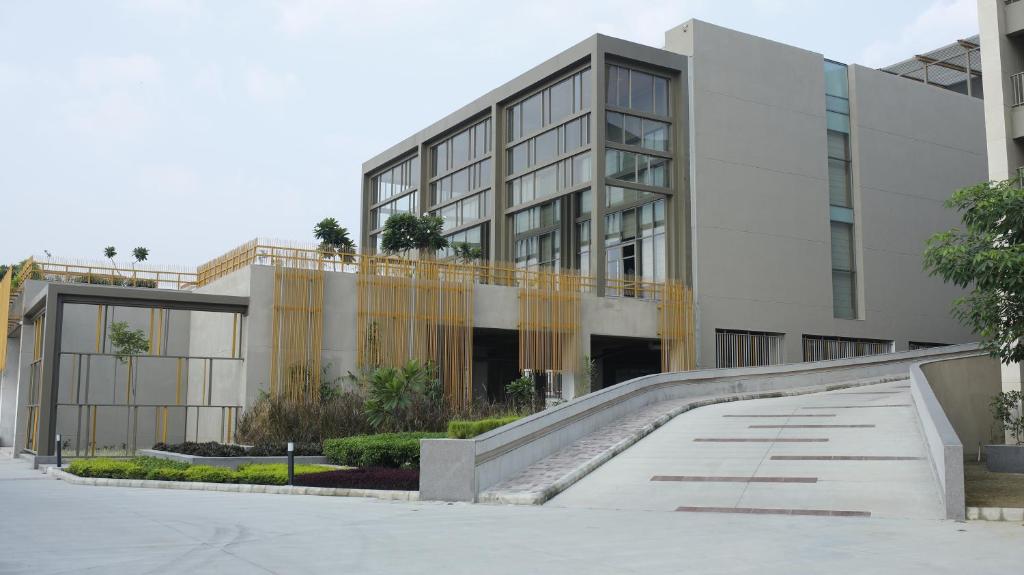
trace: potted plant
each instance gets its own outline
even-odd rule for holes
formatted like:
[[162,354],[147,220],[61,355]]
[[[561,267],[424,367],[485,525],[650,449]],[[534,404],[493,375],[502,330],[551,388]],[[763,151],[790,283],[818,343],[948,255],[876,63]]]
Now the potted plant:
[[1024,394],[1020,391],[1011,391],[998,393],[990,403],[993,414],[1000,431],[1005,431],[1015,443],[1007,444],[985,445],[986,464],[989,471],[998,472],[1024,473]]

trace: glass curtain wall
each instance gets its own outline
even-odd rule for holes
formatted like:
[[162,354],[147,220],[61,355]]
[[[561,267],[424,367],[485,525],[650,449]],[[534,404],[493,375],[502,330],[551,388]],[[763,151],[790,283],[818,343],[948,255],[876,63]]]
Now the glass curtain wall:
[[[447,236],[452,244],[467,244],[477,253],[486,254],[488,250],[483,222],[491,216],[491,195],[492,169],[491,146],[492,132],[491,119],[487,118],[440,141],[430,147],[430,170],[429,199],[430,213],[443,219],[443,228],[446,232],[477,224]],[[455,257],[454,248],[440,251],[439,257]]]
[[369,225],[372,229],[369,238],[368,248],[379,254],[380,230],[389,217],[398,213],[416,213],[419,208],[418,182],[420,175],[420,160],[418,155],[397,162],[379,171],[371,177],[370,186],[371,207],[369,217]]
[[[535,269],[545,267],[557,269],[581,266],[580,250],[589,250],[589,214],[583,219],[579,199],[588,189],[593,176],[591,145],[591,70],[587,68],[572,73],[551,85],[540,89],[506,108],[505,176],[510,242],[516,267]],[[589,272],[589,251],[584,251],[587,270]]]

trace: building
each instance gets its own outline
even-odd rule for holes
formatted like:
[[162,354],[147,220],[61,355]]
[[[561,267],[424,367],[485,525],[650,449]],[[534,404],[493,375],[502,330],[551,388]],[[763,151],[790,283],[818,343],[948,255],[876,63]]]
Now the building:
[[[1024,4],[1016,0],[978,0],[978,15],[980,34],[984,47],[981,51],[981,64],[984,75],[985,103],[985,126],[987,138],[988,179],[998,181],[1024,177]],[[1008,389],[1021,389],[1021,383],[1024,378],[1024,365],[1003,365],[1003,385]]]
[[[0,388],[0,445],[50,455],[58,434],[71,455],[129,453],[156,441],[233,440],[240,412],[263,392],[315,397],[321,381],[411,359],[435,362],[450,402],[502,397],[507,382],[528,372],[554,402],[650,373],[844,358],[969,341],[973,337],[947,313],[959,291],[920,271],[925,238],[957,222],[941,203],[955,189],[986,177],[983,102],[971,76],[959,93],[955,82],[914,81],[911,73],[836,63],[819,54],[693,20],[667,31],[663,49],[595,35],[515,78],[363,164],[361,253],[337,257],[312,246],[254,240],[190,271],[66,264],[44,259],[22,267],[9,309]],[[401,212],[440,214],[451,242],[479,249],[411,259],[374,254],[387,216]],[[112,342],[116,322],[145,333],[150,351],[125,357]],[[0,297],[14,280],[10,274],[0,284]]]
[[[693,20],[668,31],[661,49],[596,34],[456,111],[364,163],[362,243],[376,247],[384,221],[397,211],[443,215],[449,239],[478,247],[485,260],[529,268],[571,269],[609,282],[677,280],[692,287],[696,299],[698,364],[706,367],[789,362],[966,341],[972,337],[947,314],[957,290],[923,274],[919,257],[928,236],[957,222],[941,204],[954,189],[985,179],[984,124],[976,37],[880,70],[838,63],[812,52]],[[629,297],[628,293],[612,291],[601,295]],[[951,61],[966,52],[967,63]]]

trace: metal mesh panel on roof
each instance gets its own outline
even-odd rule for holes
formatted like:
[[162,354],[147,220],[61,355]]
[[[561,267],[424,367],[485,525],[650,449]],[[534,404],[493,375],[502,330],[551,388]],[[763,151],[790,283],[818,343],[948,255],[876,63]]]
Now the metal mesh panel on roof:
[[978,97],[982,97],[980,49],[979,37],[976,35],[879,69],[885,72],[957,92]]

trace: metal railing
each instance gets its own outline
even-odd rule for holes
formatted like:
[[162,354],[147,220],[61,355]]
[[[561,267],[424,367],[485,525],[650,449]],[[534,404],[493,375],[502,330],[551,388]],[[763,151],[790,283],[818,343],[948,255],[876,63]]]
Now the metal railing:
[[121,266],[66,259],[52,259],[44,261],[29,257],[22,266],[14,282],[20,289],[28,279],[37,280],[119,286],[124,287],[141,287],[175,289],[185,289],[196,286],[196,272],[183,268],[175,270],[161,269],[146,266],[127,264]]
[[1012,95],[1011,106],[1014,107],[1024,105],[1024,72],[1019,72],[1014,74],[1010,75],[1010,80],[1012,91]]
[[554,270],[543,268],[520,268],[506,263],[464,262],[449,260],[415,259],[392,256],[350,253],[344,254],[325,253],[313,245],[294,244],[284,245],[276,240],[255,239],[197,267],[196,285],[201,286],[250,265],[279,265],[285,267],[366,273],[377,275],[408,277],[429,277],[459,281],[468,280],[481,284],[514,287],[530,287],[549,284],[553,277],[564,278],[564,285],[584,293],[595,293],[600,287],[606,296],[653,300],[662,300],[666,282],[651,281],[635,277],[611,278],[601,281],[594,277],[582,275],[572,270]]

